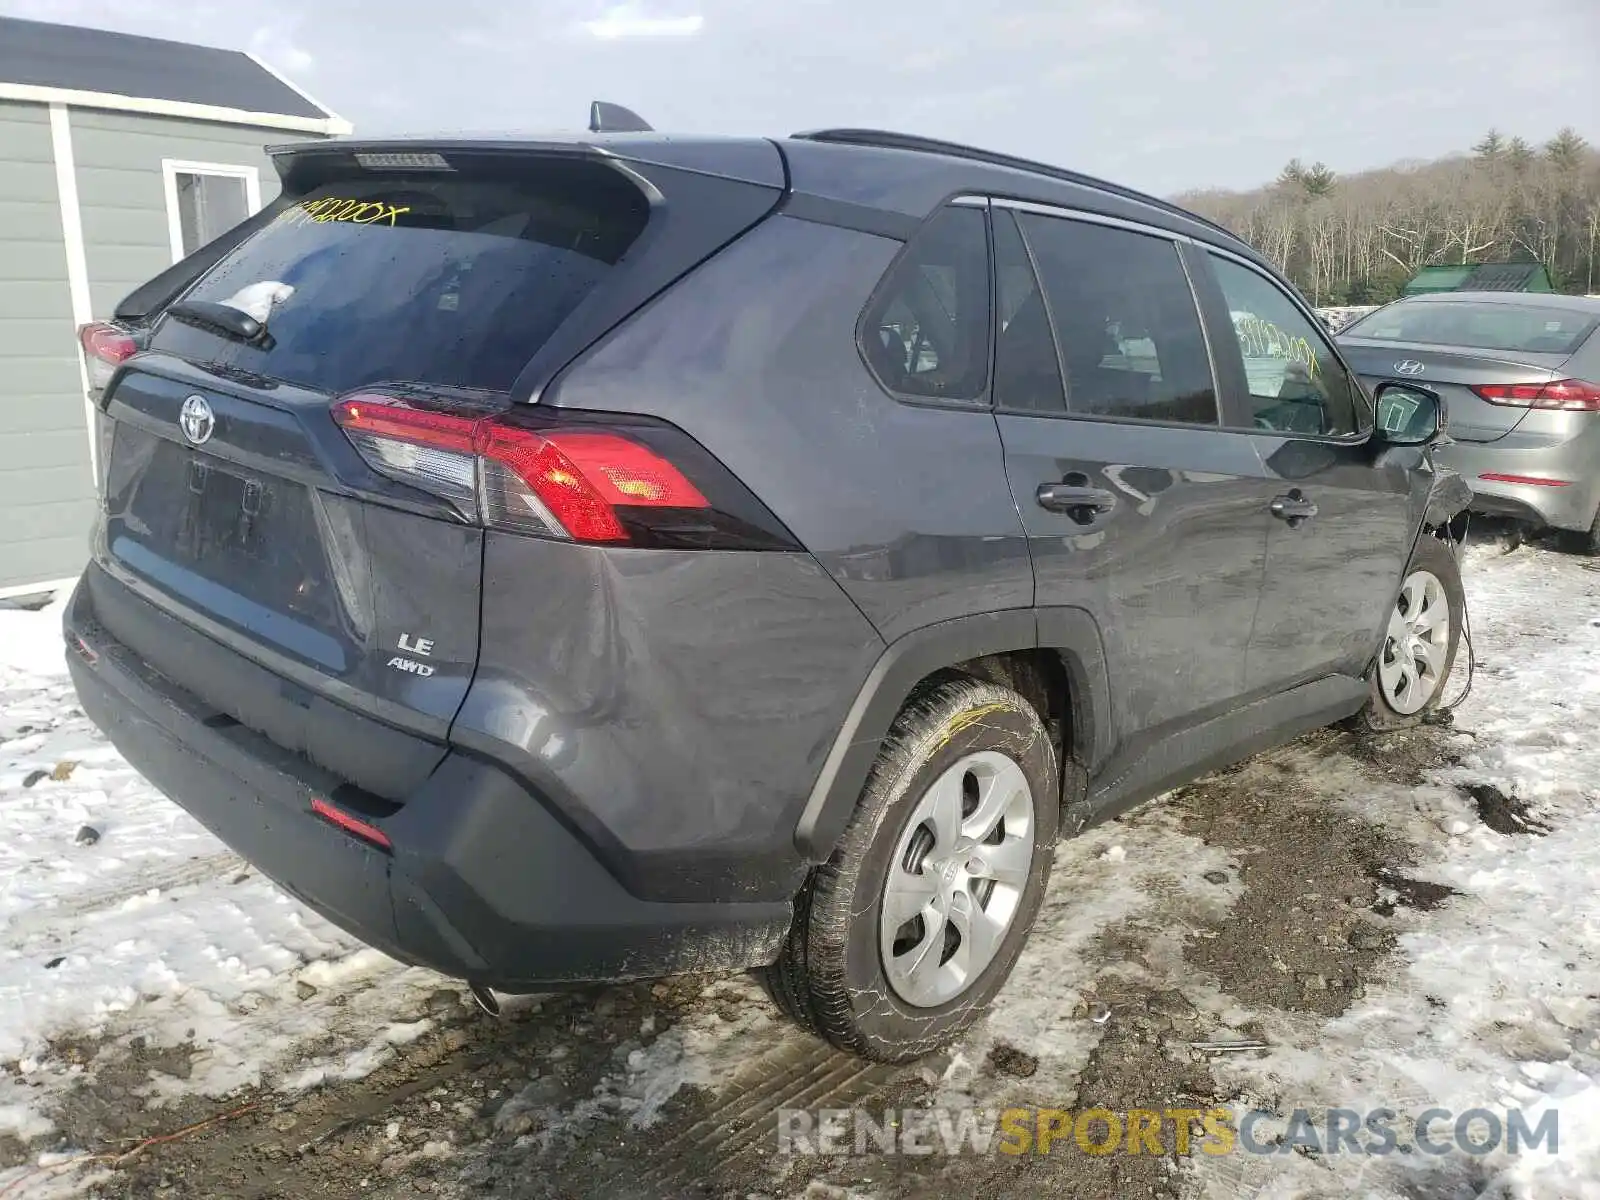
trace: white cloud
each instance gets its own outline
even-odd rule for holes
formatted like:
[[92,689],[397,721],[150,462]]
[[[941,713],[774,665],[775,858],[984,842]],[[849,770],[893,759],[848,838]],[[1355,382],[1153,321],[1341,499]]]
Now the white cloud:
[[255,30],[250,39],[249,50],[279,70],[291,76],[310,72],[315,64],[315,57],[295,41],[287,31],[266,25]]
[[217,5],[198,2],[184,6],[181,12],[168,0],[4,0],[0,5],[0,14],[45,22],[70,24],[206,45],[224,44],[207,35],[217,16]]
[[613,40],[629,38],[678,37],[692,36],[700,32],[704,24],[703,16],[697,13],[678,16],[650,16],[636,5],[625,4],[609,8],[597,18],[580,23],[580,27],[592,37],[603,40]]
[[1115,33],[1137,33],[1153,28],[1159,23],[1159,18],[1149,10],[1132,7],[1095,6],[1087,16],[1088,23],[1096,28]]
[[[347,0],[0,0],[0,13],[242,49],[249,47],[366,132],[571,126],[592,95],[614,95],[661,125],[687,132],[773,133],[825,125],[887,125],[1067,163],[1159,193],[1210,185],[1237,187],[1275,178],[1287,158],[1320,159],[1342,171],[1463,149],[1493,125],[1538,141],[1600,109],[1600,81],[1589,49],[1600,43],[1600,0],[1451,0],[1452,32],[1437,48],[1438,65],[1415,95],[1417,46],[1439,43],[1437,7],[1390,0],[1317,0],[1316,6],[1272,0],[1229,0],[1226,5],[1180,0],[1016,0],[987,5],[948,0],[452,0],[442,28],[436,2],[389,0],[380,22]],[[1285,36],[1283,10],[1333,6],[1339,13],[1310,39]],[[418,87],[416,79],[472,79],[471,87]],[[1480,84],[1490,59],[1500,68],[1493,89]]]

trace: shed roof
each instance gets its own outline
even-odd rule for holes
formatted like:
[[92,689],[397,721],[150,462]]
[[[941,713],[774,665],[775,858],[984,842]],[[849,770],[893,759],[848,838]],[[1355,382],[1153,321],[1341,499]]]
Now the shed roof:
[[1420,269],[1404,288],[1405,293],[1409,295],[1417,292],[1454,290],[1461,287],[1473,269],[1469,263],[1465,265],[1442,265],[1426,266]]
[[1477,266],[1462,286],[1462,290],[1487,291],[1514,291],[1521,292],[1550,289],[1549,279],[1544,267],[1538,263],[1484,263]]
[[1539,263],[1491,262],[1425,266],[1402,289],[1407,296],[1444,291],[1548,292],[1553,290],[1545,268]]
[[247,53],[83,27],[0,17],[0,99],[35,100],[323,133],[348,133],[348,124],[260,60]]

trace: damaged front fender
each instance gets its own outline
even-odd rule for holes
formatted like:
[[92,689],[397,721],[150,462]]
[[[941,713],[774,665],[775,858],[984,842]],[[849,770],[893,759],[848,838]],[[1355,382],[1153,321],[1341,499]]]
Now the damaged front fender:
[[1457,472],[1430,461],[1432,479],[1427,498],[1423,523],[1429,528],[1441,528],[1469,507],[1474,494],[1465,478]]

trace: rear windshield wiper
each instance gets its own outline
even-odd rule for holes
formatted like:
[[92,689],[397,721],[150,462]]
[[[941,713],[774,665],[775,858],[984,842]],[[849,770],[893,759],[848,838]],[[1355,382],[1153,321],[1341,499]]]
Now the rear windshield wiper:
[[197,300],[181,300],[166,308],[167,315],[182,322],[201,327],[241,342],[254,343],[260,340],[265,332],[265,324],[239,309],[219,303]]

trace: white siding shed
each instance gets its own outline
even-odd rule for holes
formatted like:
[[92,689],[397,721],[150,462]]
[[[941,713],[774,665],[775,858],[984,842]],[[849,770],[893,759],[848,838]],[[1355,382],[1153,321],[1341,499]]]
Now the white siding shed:
[[95,502],[94,455],[76,327],[108,316],[123,295],[276,197],[277,180],[263,147],[277,142],[348,134],[351,126],[257,59],[245,53],[64,25],[0,18],[0,599],[44,591],[74,577],[84,564]]

